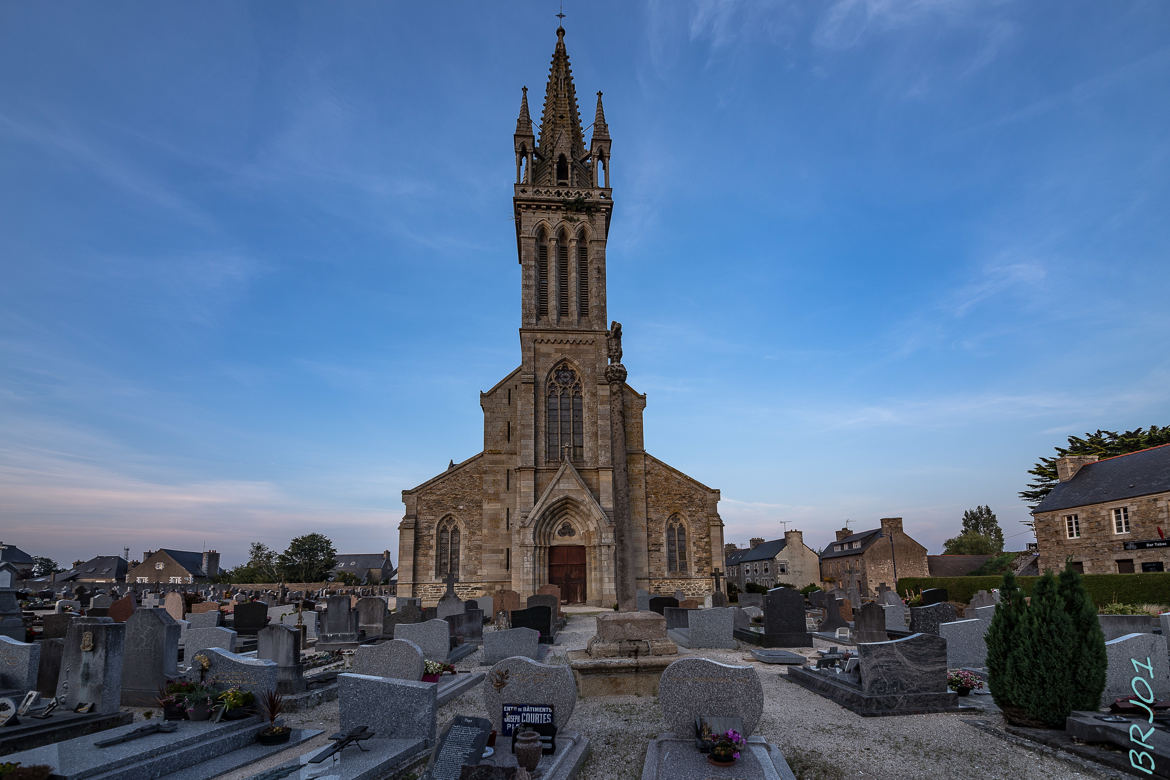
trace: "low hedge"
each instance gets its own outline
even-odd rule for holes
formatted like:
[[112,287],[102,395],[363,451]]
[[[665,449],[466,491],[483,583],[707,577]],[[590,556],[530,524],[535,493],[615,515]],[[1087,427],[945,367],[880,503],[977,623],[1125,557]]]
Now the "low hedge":
[[[1083,574],[1083,584],[1089,595],[1097,606],[1115,602],[1142,604],[1147,603],[1170,605],[1170,572],[1152,572],[1129,574]],[[990,576],[942,577],[906,577],[898,580],[897,589],[900,595],[905,596],[910,592],[931,588],[946,588],[950,601],[968,603],[977,591],[998,588],[1002,583],[1002,575]],[[1026,595],[1030,596],[1034,584],[1040,577],[1016,577],[1017,582]]]

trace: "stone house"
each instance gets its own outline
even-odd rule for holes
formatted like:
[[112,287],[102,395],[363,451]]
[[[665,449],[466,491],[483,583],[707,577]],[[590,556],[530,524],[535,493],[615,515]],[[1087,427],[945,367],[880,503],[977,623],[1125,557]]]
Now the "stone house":
[[858,532],[846,528],[836,531],[836,540],[823,550],[820,557],[821,578],[827,585],[848,590],[855,585],[862,595],[872,595],[882,582],[893,589],[899,577],[929,577],[926,548],[904,532],[902,518],[881,518],[879,528]]
[[752,538],[747,549],[730,549],[725,558],[728,580],[735,583],[741,591],[747,583],[755,583],[769,589],[781,585],[791,585],[798,588],[820,583],[820,571],[819,558],[816,552],[803,543],[803,536],[801,530],[786,531],[783,538],[766,541],[761,538]]
[[150,584],[188,584],[211,579],[219,573],[219,555],[216,551],[194,552],[169,549],[160,549],[156,551],[143,552],[143,561],[126,572],[127,583]]
[[[465,598],[506,588],[530,596],[546,583],[559,585],[563,600],[609,607],[616,602],[616,560],[630,566],[636,586],[660,593],[682,592],[700,597],[712,590],[711,571],[722,564],[723,524],[718,512],[719,493],[649,453],[644,446],[642,414],[648,398],[627,384],[618,322],[607,328],[606,250],[613,205],[609,176],[611,141],[599,91],[589,145],[585,143],[563,29],[558,29],[537,138],[524,89],[514,137],[515,175],[513,206],[521,298],[521,364],[478,398],[484,415],[483,450],[401,495],[406,509],[400,525],[398,595],[436,603],[449,573],[457,578],[456,593]],[[615,512],[628,512],[633,531],[622,550],[617,547]]]
[[392,563],[389,550],[385,550],[381,553],[365,554],[337,554],[335,558],[336,562],[330,573],[333,578],[342,573],[354,574],[363,584],[372,584],[379,585],[389,583],[397,572]]
[[33,557],[16,546],[4,544],[0,541],[0,563],[7,563],[11,565],[21,578],[26,578],[30,576],[35,562]]
[[109,584],[125,582],[128,569],[128,562],[120,556],[97,556],[66,571],[58,573],[52,577],[52,581],[56,583],[67,582],[77,584]]
[[1170,444],[1101,460],[1096,456],[1065,456],[1056,461],[1059,482],[1032,511],[1036,536],[1040,571],[1060,571],[1069,558],[1075,569],[1087,574],[1112,573],[1161,572],[1170,568],[1170,541],[1165,535],[1170,526]]

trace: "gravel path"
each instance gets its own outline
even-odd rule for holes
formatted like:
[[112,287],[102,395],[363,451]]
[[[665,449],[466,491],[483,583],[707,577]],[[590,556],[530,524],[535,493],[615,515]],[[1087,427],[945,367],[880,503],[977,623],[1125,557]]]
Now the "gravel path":
[[[820,696],[784,680],[784,667],[757,663],[742,649],[697,651],[692,653],[725,663],[755,666],[763,686],[766,706],[756,733],[779,746],[800,780],[835,780],[847,778],[871,778],[883,780],[934,780],[960,778],[975,780],[1070,780],[1116,777],[1107,770],[1090,768],[996,738],[964,721],[978,719],[1001,729],[1003,719],[992,713],[936,714],[865,719]],[[579,777],[585,780],[639,780],[648,742],[667,729],[656,698],[623,696],[579,699],[569,725],[590,739],[590,753]],[[280,765],[325,742],[338,725],[337,701],[288,717],[290,725],[324,729],[321,737],[240,772],[222,776],[230,780],[241,780],[267,767]],[[564,663],[567,650],[582,649],[594,632],[596,611],[569,610],[569,623],[560,634],[547,662]],[[485,715],[479,691],[472,691],[439,709],[439,731],[455,714]],[[478,670],[478,652],[457,664],[458,669]]]

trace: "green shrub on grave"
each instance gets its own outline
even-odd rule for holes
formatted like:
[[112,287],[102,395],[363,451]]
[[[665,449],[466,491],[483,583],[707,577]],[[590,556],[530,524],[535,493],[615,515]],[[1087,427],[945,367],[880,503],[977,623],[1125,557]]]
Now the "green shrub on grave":
[[1072,662],[1079,643],[1073,635],[1073,621],[1065,610],[1065,603],[1059,591],[1056,577],[1047,572],[1035,585],[1021,626],[1018,645],[1009,654],[1011,704],[1022,709],[1029,719],[1054,728],[1061,727],[1072,710],[1076,681]]
[[1082,575],[1069,568],[1059,575],[1059,591],[1067,612],[1072,622],[1072,636],[1074,640],[1069,665],[1075,686],[1071,704],[1073,710],[1093,710],[1097,708],[1106,684],[1107,660],[1104,637],[1093,602],[1084,589]]
[[986,635],[986,662],[989,678],[989,690],[997,706],[1002,709],[1013,702],[1013,677],[1016,670],[1010,664],[1012,652],[1018,645],[1026,607],[1022,590],[1018,587],[1015,577],[1009,572],[1003,576],[1000,588],[1000,602],[994,614]]

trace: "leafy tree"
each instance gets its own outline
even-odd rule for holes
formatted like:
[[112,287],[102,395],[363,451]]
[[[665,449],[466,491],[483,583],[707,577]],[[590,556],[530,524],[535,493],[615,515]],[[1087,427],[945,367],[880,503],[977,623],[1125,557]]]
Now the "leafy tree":
[[252,582],[262,582],[271,583],[280,581],[280,566],[278,562],[278,554],[266,545],[260,542],[254,542],[250,544],[249,559],[246,565],[253,575]]
[[330,570],[336,565],[336,552],[330,539],[319,532],[293,538],[287,550],[280,554],[277,560],[284,579],[289,582],[321,582],[326,580]]
[[64,571],[57,563],[48,557],[40,556],[34,556],[31,574],[34,577],[42,577],[47,576]]
[[1019,497],[1033,507],[1039,504],[1058,482],[1056,463],[1058,458],[1070,455],[1098,455],[1101,459],[1170,443],[1170,427],[1153,425],[1148,429],[1139,428],[1121,433],[1099,429],[1094,433],[1086,433],[1082,436],[1068,436],[1068,447],[1056,447],[1056,457],[1042,457],[1028,472],[1033,478],[1026,490],[1020,491]]
[[1015,561],[1018,554],[1010,552],[1003,552],[995,555],[974,571],[970,572],[968,576],[987,576],[1000,575],[1010,571]]
[[944,554],[990,554],[1002,552],[1004,542],[1003,533],[997,521],[996,515],[987,505],[965,510],[962,520],[962,530],[959,536],[946,540],[944,550]]
[[1000,591],[1000,602],[994,614],[986,635],[987,656],[986,661],[989,678],[989,689],[997,706],[1003,708],[1012,704],[1013,676],[1016,670],[1009,663],[1013,650],[1017,647],[1026,607],[1023,593],[1016,583],[1014,575],[1009,571],[1004,576]]
[[1047,571],[1036,583],[1020,631],[1020,641],[1011,658],[1018,663],[1018,670],[1012,679],[1014,704],[1023,710],[1029,719],[1055,728],[1063,726],[1077,696],[1077,670],[1072,665],[1073,656],[1080,643],[1074,633],[1072,617],[1065,611],[1065,600],[1052,573]]
[[348,586],[356,586],[361,584],[360,578],[355,573],[349,572],[340,572],[335,576],[335,581]]
[[1059,577],[1059,592],[1064,603],[1064,607],[1072,622],[1072,633],[1073,641],[1068,666],[1073,676],[1072,710],[1096,710],[1106,683],[1107,658],[1103,635],[1097,615],[1096,607],[1086,591],[1080,574],[1067,565]]

